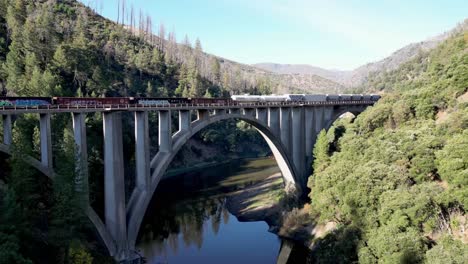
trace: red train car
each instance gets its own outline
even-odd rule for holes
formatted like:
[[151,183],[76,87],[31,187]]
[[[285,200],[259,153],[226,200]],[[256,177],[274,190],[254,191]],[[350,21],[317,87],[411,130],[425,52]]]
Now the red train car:
[[130,105],[130,98],[126,97],[111,97],[97,98],[93,98],[81,97],[83,98],[75,97],[54,97],[53,100],[54,104],[64,106],[68,106],[89,107],[109,105]]

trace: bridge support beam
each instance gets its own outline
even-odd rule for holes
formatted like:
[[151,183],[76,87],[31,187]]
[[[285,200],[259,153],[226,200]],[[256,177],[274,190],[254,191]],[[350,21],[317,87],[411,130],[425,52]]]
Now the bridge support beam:
[[3,143],[8,146],[12,144],[12,124],[11,115],[4,115],[2,116],[3,126]]
[[279,137],[280,133],[280,125],[279,120],[280,122],[279,113],[279,109],[277,108],[268,108],[268,126],[275,136]]
[[53,166],[52,155],[52,151],[51,128],[51,115],[49,114],[40,114],[40,146],[41,158],[41,162],[44,166],[48,168],[52,168]]
[[[313,155],[313,149],[315,142],[316,137],[317,135],[315,129],[314,111],[313,108],[309,107],[305,107],[305,132],[305,149],[306,165],[310,165],[312,163]],[[311,169],[309,168],[307,173],[311,173]]]
[[160,111],[159,112],[159,127],[158,125],[159,131],[159,151],[165,153],[170,153],[172,150],[172,141],[171,120],[171,114],[170,110],[162,110]]
[[85,120],[86,114],[82,113],[72,113],[73,125],[75,143],[77,148],[77,159],[79,162],[76,166],[76,171],[78,176],[79,182],[77,185],[80,187],[78,191],[82,193],[84,198],[83,205],[86,209],[89,203],[88,166],[87,139],[86,138],[86,125]]
[[148,112],[144,111],[135,112],[135,134],[136,168],[136,188],[142,191],[148,191],[150,184],[150,158],[149,147],[148,147],[150,143],[149,139],[148,116]]
[[293,107],[292,110],[292,124],[291,128],[292,132],[291,136],[292,148],[292,155],[293,163],[296,169],[296,179],[300,180],[299,185],[303,187],[305,183],[304,181],[305,175],[304,169],[305,171],[304,161],[305,157],[304,152],[305,145],[304,130],[304,107]]
[[104,166],[105,170],[104,174],[105,186],[105,223],[108,230],[113,239],[116,243],[117,247],[117,255],[113,257],[119,260],[124,260],[130,257],[127,241],[126,209],[125,202],[125,191],[123,157],[122,126],[121,113],[115,112],[107,112],[103,114],[104,130]]
[[188,110],[180,110],[179,113],[179,131],[184,132],[186,132],[190,130],[191,118],[190,111]]
[[291,150],[291,108],[287,107],[281,107],[280,110],[280,135],[281,141],[286,149],[289,154]]

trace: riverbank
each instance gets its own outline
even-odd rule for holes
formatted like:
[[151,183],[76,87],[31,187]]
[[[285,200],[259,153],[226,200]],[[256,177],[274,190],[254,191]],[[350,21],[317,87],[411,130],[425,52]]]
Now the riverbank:
[[269,231],[276,234],[280,237],[285,239],[292,240],[312,250],[315,248],[315,241],[323,237],[329,232],[336,228],[336,224],[331,222],[326,224],[316,224],[310,214],[310,204],[306,203],[301,203],[293,197],[289,197],[284,189],[284,183],[281,173],[276,173],[271,175],[261,182],[239,191],[233,193],[228,196],[226,206],[230,213],[237,217],[238,220],[246,222],[253,221],[265,221],[269,226]]

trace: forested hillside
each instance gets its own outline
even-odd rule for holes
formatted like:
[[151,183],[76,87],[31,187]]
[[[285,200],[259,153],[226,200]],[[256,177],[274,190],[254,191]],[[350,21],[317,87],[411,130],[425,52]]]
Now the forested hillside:
[[466,263],[468,259],[468,220],[466,214],[468,203],[468,31],[453,36],[431,51],[422,53],[397,69],[371,79],[368,85],[384,92],[383,97],[378,103],[361,114],[352,122],[339,122],[327,133],[321,132],[315,147],[314,173],[309,179],[312,219],[320,223],[336,223],[337,228],[324,237],[317,239],[314,258],[322,263],[349,263],[355,261],[362,263]]

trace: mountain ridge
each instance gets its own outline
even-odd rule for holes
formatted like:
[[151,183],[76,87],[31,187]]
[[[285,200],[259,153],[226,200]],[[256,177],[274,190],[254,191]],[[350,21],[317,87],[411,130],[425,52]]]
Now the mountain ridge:
[[347,71],[345,70],[327,69],[313,65],[307,64],[291,64],[271,63],[267,62],[252,64],[251,65],[258,68],[280,74],[313,74],[328,79],[348,88],[361,86],[367,79],[370,73],[375,73],[380,74],[398,68],[399,66],[415,57],[421,52],[426,52],[431,50],[438,46],[441,42],[458,33],[468,29],[468,19],[465,19],[452,29],[440,34],[422,41],[409,44],[395,51],[387,57],[381,60],[367,63],[352,70]]

